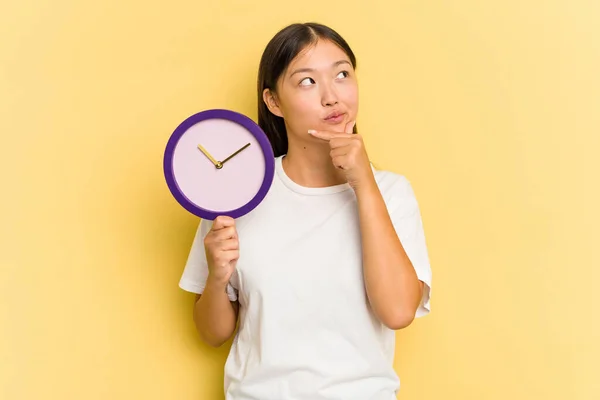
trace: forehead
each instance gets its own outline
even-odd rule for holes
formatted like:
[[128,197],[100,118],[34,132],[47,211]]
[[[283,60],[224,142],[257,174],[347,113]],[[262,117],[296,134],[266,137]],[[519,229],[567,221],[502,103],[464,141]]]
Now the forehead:
[[297,68],[330,69],[335,62],[342,60],[350,61],[349,58],[343,50],[337,45],[329,40],[319,39],[316,43],[308,46],[300,52],[290,64],[288,68],[290,72]]

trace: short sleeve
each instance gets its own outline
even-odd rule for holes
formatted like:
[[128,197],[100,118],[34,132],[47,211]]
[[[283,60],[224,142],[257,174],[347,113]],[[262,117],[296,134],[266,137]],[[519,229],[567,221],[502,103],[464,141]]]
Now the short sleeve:
[[404,176],[397,176],[397,178],[390,188],[388,198],[389,203],[388,208],[393,225],[407,255],[411,261],[418,277],[424,284],[422,299],[416,313],[416,317],[426,316],[430,311],[430,307],[432,274],[426,242],[420,208],[410,182]]
[[[189,292],[200,294],[204,291],[208,274],[208,268],[204,244],[204,239],[210,230],[213,222],[209,220],[202,220],[199,224],[194,238],[192,244],[179,284],[180,288]],[[226,290],[230,301],[236,301],[238,297],[238,291],[229,283]]]

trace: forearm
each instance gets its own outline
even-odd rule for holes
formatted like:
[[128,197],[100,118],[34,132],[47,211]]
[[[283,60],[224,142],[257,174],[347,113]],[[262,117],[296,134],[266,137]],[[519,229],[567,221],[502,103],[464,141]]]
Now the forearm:
[[209,278],[207,284],[203,293],[195,304],[194,309],[194,321],[197,329],[202,339],[208,344],[212,346],[217,347],[226,342],[231,336],[235,330],[237,319],[237,304],[231,302],[228,297],[225,288],[222,284],[214,282]]
[[357,196],[363,255],[363,269],[367,295],[373,311],[382,322],[391,329],[398,329],[408,326],[413,320],[422,295],[422,285],[397,235],[388,213],[385,203],[374,180],[359,188],[356,192]]

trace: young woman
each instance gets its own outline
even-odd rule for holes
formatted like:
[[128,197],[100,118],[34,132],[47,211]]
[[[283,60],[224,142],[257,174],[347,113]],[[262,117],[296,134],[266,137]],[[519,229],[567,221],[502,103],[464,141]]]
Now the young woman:
[[370,164],[364,144],[355,126],[358,110],[358,92],[355,55],[343,38],[330,28],[319,24],[292,24],[280,31],[268,44],[261,59],[258,78],[259,124],[269,137],[276,156],[276,173],[271,189],[264,201],[249,214],[236,220],[226,217],[200,223],[180,284],[183,289],[197,294],[193,316],[199,335],[210,345],[219,346],[230,338],[239,324],[225,367],[225,392],[227,400],[318,400],[322,399],[393,400],[400,382],[393,368],[395,330],[407,327],[414,319],[429,312],[431,273],[418,203],[407,179],[395,173],[377,170]]

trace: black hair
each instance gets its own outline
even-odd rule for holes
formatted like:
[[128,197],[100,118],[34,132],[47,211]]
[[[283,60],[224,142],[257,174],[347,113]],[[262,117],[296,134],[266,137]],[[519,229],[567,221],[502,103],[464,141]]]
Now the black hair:
[[267,45],[260,60],[258,75],[258,124],[269,138],[275,157],[285,155],[288,150],[288,139],[284,119],[275,115],[269,110],[263,99],[263,93],[266,88],[275,93],[277,82],[294,58],[307,46],[315,43],[320,39],[328,40],[339,46],[349,58],[353,68],[356,68],[356,58],[348,43],[334,30],[324,25],[317,23],[296,23],[288,26],[279,31],[270,41]]

